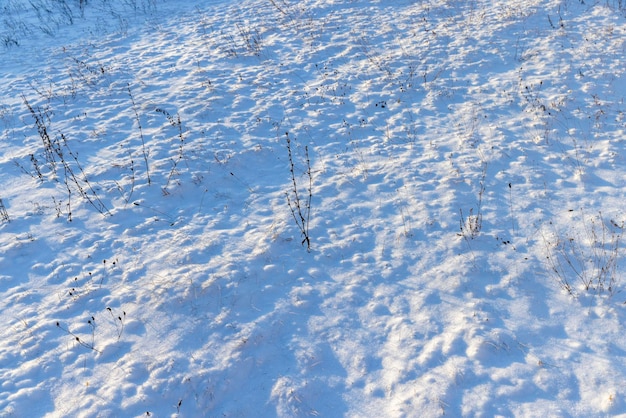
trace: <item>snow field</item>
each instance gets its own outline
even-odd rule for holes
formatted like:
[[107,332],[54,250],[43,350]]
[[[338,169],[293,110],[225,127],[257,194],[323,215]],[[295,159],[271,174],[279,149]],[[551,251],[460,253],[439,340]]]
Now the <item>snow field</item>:
[[[269,1],[248,0],[234,4],[225,1],[180,5],[157,3],[88,4],[71,25],[61,19],[53,39],[33,31],[1,32],[20,42],[3,49],[0,175],[7,218],[0,223],[0,314],[5,326],[0,333],[0,416],[537,416],[617,416],[626,412],[624,387],[626,342],[620,329],[624,319],[620,262],[623,225],[624,41],[624,12],[613,3],[568,1],[495,2]],[[303,239],[288,207],[286,195],[294,196],[285,134],[291,139],[295,180],[301,196],[306,196],[311,169],[310,253],[300,244]]]

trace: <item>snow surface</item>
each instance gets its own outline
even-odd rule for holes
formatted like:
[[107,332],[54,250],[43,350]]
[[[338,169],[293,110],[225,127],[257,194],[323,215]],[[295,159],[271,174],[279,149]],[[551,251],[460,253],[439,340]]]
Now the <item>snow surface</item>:
[[[577,0],[368,1],[268,0],[167,2],[160,0],[66,2],[9,0],[2,3],[0,65],[0,323],[0,417],[164,417],[342,416],[353,417],[500,416],[626,416],[626,298],[622,279],[626,137],[626,14],[621,1]],[[309,231],[311,249],[302,244],[301,228]]]

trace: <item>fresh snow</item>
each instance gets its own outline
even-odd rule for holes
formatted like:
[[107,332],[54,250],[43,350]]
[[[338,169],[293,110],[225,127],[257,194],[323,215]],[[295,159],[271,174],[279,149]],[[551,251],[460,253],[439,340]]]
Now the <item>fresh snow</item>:
[[[622,267],[626,173],[626,7],[613,0],[384,1],[261,0],[168,2],[164,0],[88,1],[9,0],[1,3],[0,93],[0,417],[267,417],[626,416],[626,298]],[[309,232],[309,252],[301,230]]]

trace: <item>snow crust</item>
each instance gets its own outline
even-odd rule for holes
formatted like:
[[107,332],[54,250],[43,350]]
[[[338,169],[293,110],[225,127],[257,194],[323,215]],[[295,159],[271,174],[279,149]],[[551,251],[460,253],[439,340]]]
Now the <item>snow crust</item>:
[[[256,417],[626,416],[626,355],[623,250],[626,131],[626,13],[620,2],[567,0],[377,1],[260,0],[196,2],[141,1],[27,2],[12,0],[3,5],[0,58],[0,336],[0,417],[201,417]],[[309,252],[297,221],[303,221],[311,243]]]

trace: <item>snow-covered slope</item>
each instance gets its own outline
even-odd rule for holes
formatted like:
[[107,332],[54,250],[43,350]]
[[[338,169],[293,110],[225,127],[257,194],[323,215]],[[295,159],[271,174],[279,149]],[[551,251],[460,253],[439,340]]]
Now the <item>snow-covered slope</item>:
[[0,61],[0,322],[0,417],[268,416],[616,416],[626,413],[626,356],[623,248],[626,129],[626,11],[616,1],[324,1],[256,0],[184,3],[157,1],[23,2],[9,0],[4,7]]

